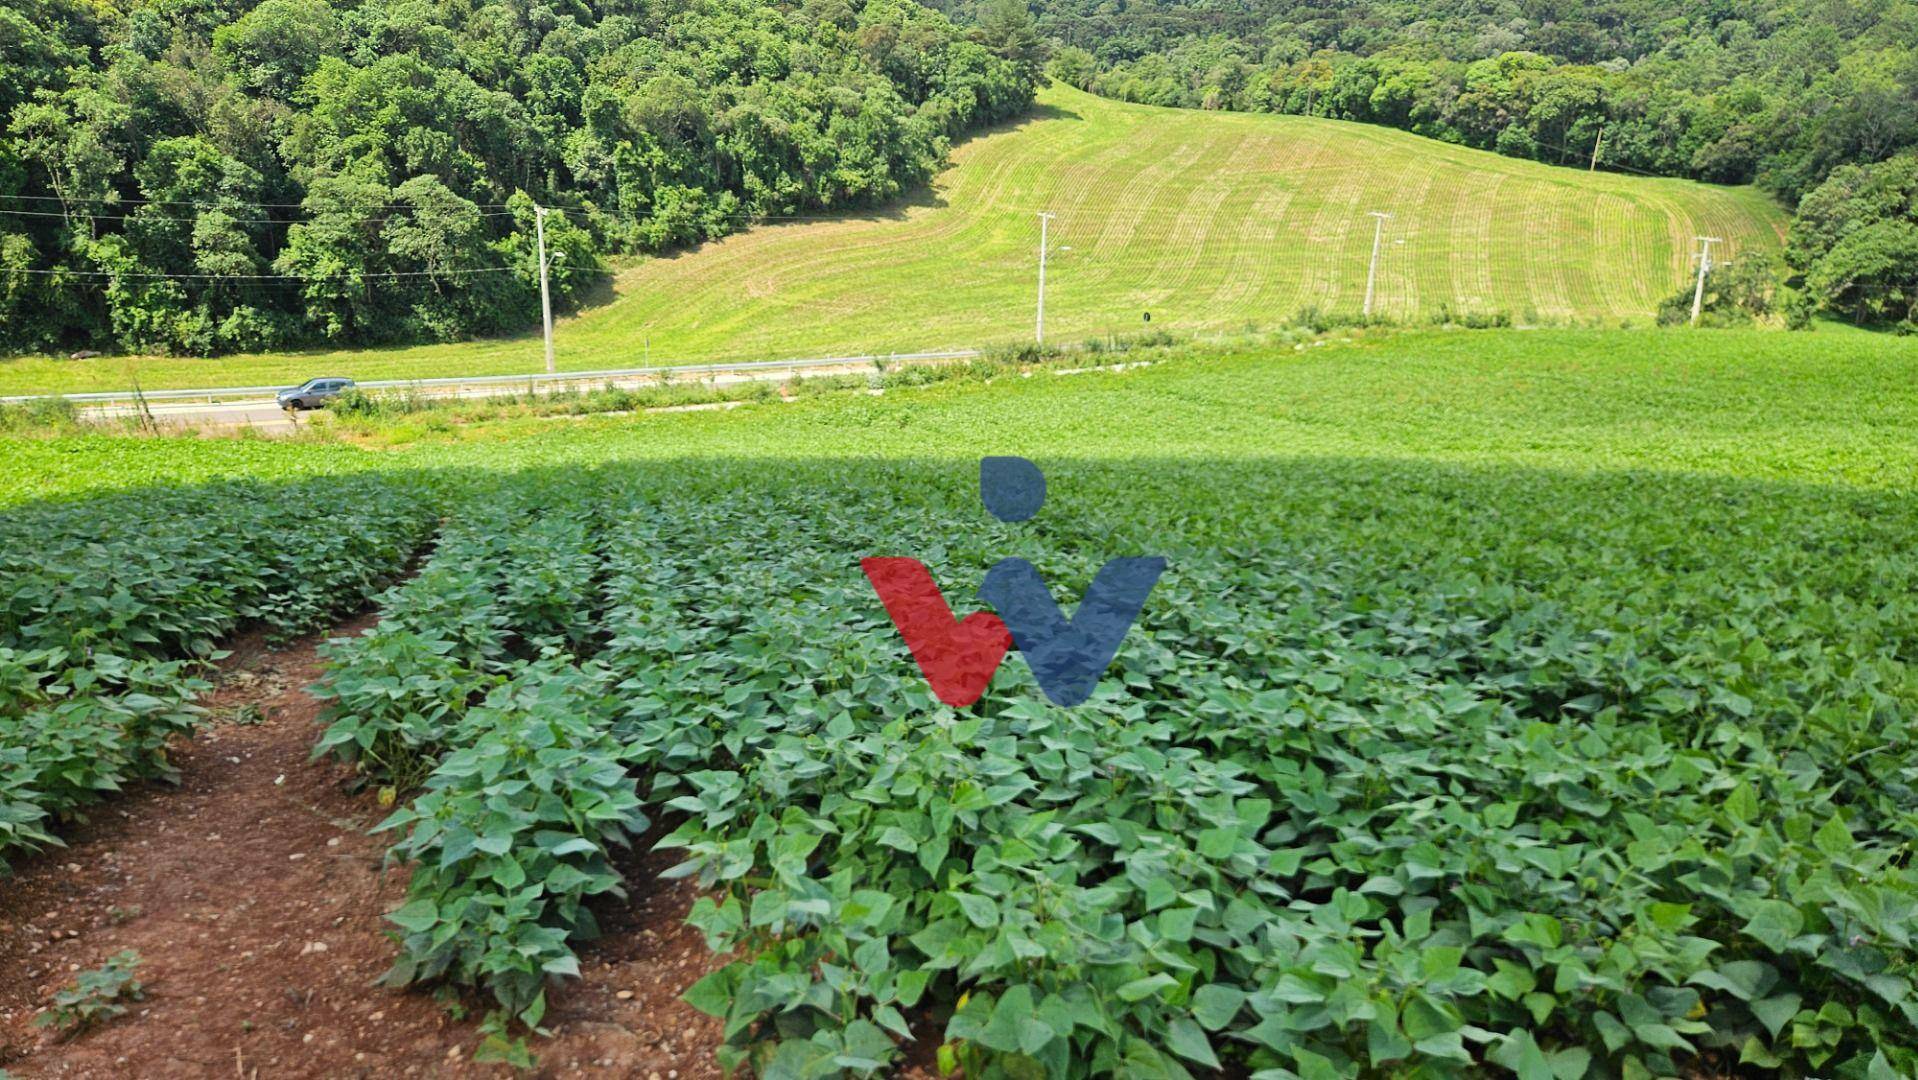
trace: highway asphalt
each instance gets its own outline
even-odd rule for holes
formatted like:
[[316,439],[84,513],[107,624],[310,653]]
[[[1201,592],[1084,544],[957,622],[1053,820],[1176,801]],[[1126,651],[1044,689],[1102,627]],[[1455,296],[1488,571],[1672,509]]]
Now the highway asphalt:
[[[227,431],[248,426],[269,435],[293,434],[307,418],[286,413],[270,398],[251,398],[212,402],[187,400],[147,402],[147,410],[163,428]],[[718,372],[679,380],[682,385],[695,382],[718,387],[754,382],[783,382],[794,377],[809,378],[874,372],[871,362],[848,362],[844,364],[766,368],[755,370]],[[415,392],[437,397],[478,399],[525,394],[524,386],[513,384],[482,384],[478,385],[419,387]],[[113,403],[81,407],[82,418],[108,419],[138,415],[136,405]],[[596,380],[581,389],[600,389],[610,385],[629,389],[657,384],[658,377],[652,374]],[[950,358],[926,358],[910,361],[914,363],[950,362]]]

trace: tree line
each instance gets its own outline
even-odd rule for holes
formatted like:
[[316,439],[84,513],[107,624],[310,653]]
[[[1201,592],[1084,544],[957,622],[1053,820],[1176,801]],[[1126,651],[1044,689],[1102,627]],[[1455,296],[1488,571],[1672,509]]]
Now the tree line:
[[[1052,44],[1049,72],[1062,81],[1116,99],[1159,105],[1308,115],[1383,124],[1450,142],[1556,164],[1597,167],[1723,183],[1758,183],[1792,207],[1805,203],[1784,270],[1799,323],[1817,310],[1870,322],[1911,323],[1918,294],[1917,213],[1888,193],[1904,184],[1918,139],[1918,2],[1898,0],[1413,0],[1035,0],[1038,33]],[[961,19],[979,19],[993,6],[942,0]],[[1839,187],[1811,199],[1829,181]]]
[[963,33],[942,15],[908,0],[406,0],[138,0],[114,6],[71,0],[12,0],[0,9],[0,346],[10,350],[114,349],[198,353],[451,339],[525,329],[539,317],[533,207],[545,205],[555,304],[574,306],[604,277],[604,256],[692,245],[767,217],[875,206],[931,179],[956,136],[1027,110],[1039,75],[1036,56],[985,26]]

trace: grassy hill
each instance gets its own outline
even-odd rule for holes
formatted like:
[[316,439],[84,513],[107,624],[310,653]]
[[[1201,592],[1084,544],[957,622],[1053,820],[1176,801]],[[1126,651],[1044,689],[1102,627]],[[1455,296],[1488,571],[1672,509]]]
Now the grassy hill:
[[[1721,257],[1776,249],[1786,215],[1758,191],[1556,168],[1448,145],[1388,129],[1310,118],[1198,112],[1128,105],[1057,86],[1043,92],[1034,118],[962,144],[932,193],[885,211],[771,224],[671,257],[634,261],[619,273],[609,302],[560,323],[559,363],[570,369],[931,349],[1031,340],[1039,210],[1054,212],[1047,304],[1048,339],[1066,341],[1151,327],[1194,333],[1271,325],[1309,304],[1351,313],[1362,305],[1374,210],[1391,213],[1378,272],[1376,311],[1403,319],[1428,315],[1444,305],[1461,312],[1505,311],[1519,319],[1648,320],[1659,299],[1685,284],[1696,234],[1724,237]],[[0,394],[125,387],[136,374],[145,388],[291,381],[326,372],[367,379],[533,371],[541,365],[538,337],[406,349],[194,360],[109,358],[80,362],[23,359],[0,362]]]

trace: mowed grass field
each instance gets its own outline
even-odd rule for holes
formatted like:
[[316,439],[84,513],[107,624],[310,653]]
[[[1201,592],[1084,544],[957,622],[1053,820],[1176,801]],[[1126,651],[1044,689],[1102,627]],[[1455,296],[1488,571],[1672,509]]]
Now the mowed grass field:
[[[888,209],[823,219],[770,223],[675,256],[632,260],[618,274],[610,301],[558,324],[558,365],[569,370],[966,348],[1032,339],[1040,210],[1051,212],[1046,334],[1056,342],[1157,329],[1196,335],[1273,326],[1307,305],[1356,314],[1363,300],[1375,210],[1389,213],[1377,278],[1376,312],[1409,320],[1440,312],[1509,314],[1521,322],[1586,319],[1648,322],[1659,299],[1685,284],[1696,235],[1723,237],[1720,258],[1776,251],[1786,215],[1758,190],[1578,171],[1511,159],[1371,126],[1306,118],[1199,112],[1120,104],[1057,85],[1042,92],[1033,118],[961,144],[933,190]],[[176,387],[288,383],[324,373],[378,379],[535,372],[544,363],[538,336],[396,349],[197,359],[0,360],[0,394]]]

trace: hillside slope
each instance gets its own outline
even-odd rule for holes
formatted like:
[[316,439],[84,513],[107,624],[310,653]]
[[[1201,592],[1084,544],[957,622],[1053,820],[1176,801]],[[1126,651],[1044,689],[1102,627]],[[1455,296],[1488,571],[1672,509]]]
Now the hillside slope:
[[[1723,237],[1718,258],[1777,249],[1785,214],[1757,190],[1587,172],[1516,160],[1367,125],[1298,117],[1198,112],[1122,104],[1056,85],[1042,92],[1036,117],[961,144],[931,193],[891,210],[831,219],[770,223],[671,257],[640,260],[620,271],[612,300],[558,326],[559,363],[574,370],[656,363],[922,350],[1031,340],[1039,210],[1052,211],[1047,337],[1065,341],[1150,327],[1198,333],[1276,324],[1307,304],[1354,313],[1362,304],[1375,209],[1390,213],[1378,272],[1376,310],[1388,316],[1418,318],[1448,306],[1456,312],[1504,311],[1519,319],[1649,320],[1658,300],[1686,284],[1695,235]],[[337,372],[364,379],[538,370],[540,342],[529,337],[398,350],[139,364],[144,386],[269,382]],[[0,393],[124,386],[126,360],[81,363],[0,362]]]
[[1775,250],[1784,215],[1757,191],[1575,171],[1510,159],[1372,126],[1302,118],[1205,113],[1120,104],[1055,85],[1041,94],[1041,118],[960,146],[932,204],[907,209],[900,218],[766,226],[675,259],[649,261],[620,275],[621,303],[593,317],[600,330],[651,331],[655,354],[757,354],[808,349],[933,347],[1024,336],[1032,324],[1038,210],[1052,211],[1047,330],[1060,340],[1135,327],[1149,309],[1155,325],[1196,331],[1274,322],[1306,304],[1353,312],[1362,304],[1374,209],[1388,213],[1375,309],[1400,318],[1429,314],[1445,303],[1459,310],[1506,310],[1516,316],[1648,318],[1659,299],[1685,283],[1695,235],[1723,236],[1729,249]]

